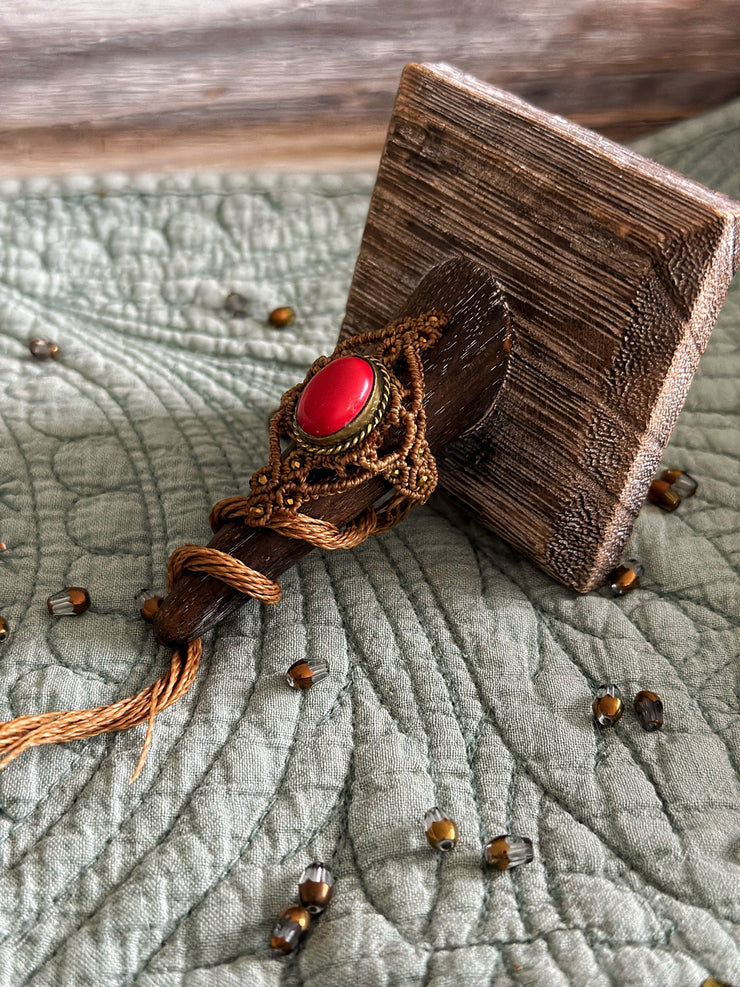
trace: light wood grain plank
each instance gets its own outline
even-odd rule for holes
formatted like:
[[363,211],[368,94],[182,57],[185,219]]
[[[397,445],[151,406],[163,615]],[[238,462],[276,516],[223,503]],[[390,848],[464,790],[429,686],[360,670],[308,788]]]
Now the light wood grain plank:
[[[491,5],[465,0],[452,5],[436,0],[418,6],[382,0],[358,3],[347,0],[318,0],[314,2],[239,0],[217,5],[188,0],[154,5],[141,1],[107,4],[77,0],[69,3],[10,0],[0,9],[0,134],[0,167],[7,173],[14,152],[13,133],[48,146],[50,164],[63,157],[64,127],[73,127],[93,161],[97,146],[101,168],[129,167],[125,142],[158,132],[163,136],[190,131],[191,139],[178,140],[178,159],[184,167],[210,161],[207,135],[238,134],[232,165],[249,160],[242,148],[251,140],[262,150],[264,167],[287,166],[290,155],[275,153],[297,131],[296,149],[316,168],[325,157],[319,144],[330,144],[343,133],[371,131],[378,152],[402,66],[411,60],[444,60],[549,109],[623,138],[688,116],[740,94],[740,21],[735,0],[699,4],[685,0],[623,0],[617,4],[580,0],[558,5],[551,0],[507,0]],[[148,165],[168,167],[166,154],[156,158],[153,140],[143,137]],[[22,165],[30,172],[42,158],[27,152]],[[277,128],[285,137],[270,145]],[[112,135],[125,132],[119,144]]]

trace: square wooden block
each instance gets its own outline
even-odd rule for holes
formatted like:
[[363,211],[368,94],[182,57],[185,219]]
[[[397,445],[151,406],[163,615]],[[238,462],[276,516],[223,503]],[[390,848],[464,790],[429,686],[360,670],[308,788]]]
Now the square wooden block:
[[620,557],[673,427],[740,256],[740,205],[601,137],[443,65],[410,65],[403,72],[351,288],[341,336],[377,329],[395,317],[426,271],[445,260],[462,254],[489,269],[502,286],[511,309],[515,341],[509,374],[493,413],[475,431],[448,445],[439,458],[441,484],[498,534],[563,583],[583,592],[602,584]]

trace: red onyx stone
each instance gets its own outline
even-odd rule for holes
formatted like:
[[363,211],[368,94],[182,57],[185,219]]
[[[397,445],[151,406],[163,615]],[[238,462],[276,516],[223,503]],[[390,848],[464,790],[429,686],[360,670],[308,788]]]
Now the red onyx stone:
[[297,409],[297,423],[302,430],[309,435],[320,438],[332,435],[351,423],[364,408],[371,396],[374,384],[374,370],[369,362],[357,356],[347,356],[332,361],[323,368],[311,379],[302,392]]

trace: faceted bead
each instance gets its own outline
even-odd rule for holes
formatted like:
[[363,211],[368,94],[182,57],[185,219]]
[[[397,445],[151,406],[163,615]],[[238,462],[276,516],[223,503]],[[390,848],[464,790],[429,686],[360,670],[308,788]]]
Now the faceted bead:
[[508,834],[503,834],[489,841],[485,848],[485,858],[490,865],[500,870],[510,869],[525,864],[531,863],[534,858],[533,848],[531,839]]
[[38,338],[30,339],[28,344],[31,354],[36,360],[43,361],[53,358],[55,359],[60,356],[60,350],[59,346],[51,341]]
[[270,944],[270,948],[286,953],[292,952],[300,942],[310,926],[311,918],[308,910],[301,905],[291,905],[280,913],[273,929]]
[[648,490],[648,499],[665,511],[670,512],[674,511],[681,503],[681,498],[670,483],[661,479],[652,482]]
[[286,674],[288,683],[292,688],[306,689],[310,688],[328,676],[329,672],[329,663],[322,659],[301,659],[290,666]]
[[732,987],[734,986],[726,982],[721,982],[710,976],[701,983],[700,987]]
[[458,838],[458,831],[457,824],[443,813],[436,805],[426,812],[424,818],[424,826],[427,839],[431,846],[438,850],[445,852],[452,850],[455,846]]
[[322,862],[314,862],[305,868],[300,878],[299,885],[299,893],[302,904],[311,915],[317,915],[324,911],[332,897],[333,893],[334,877],[329,867]]
[[301,430],[311,437],[323,438],[338,432],[350,424],[366,406],[372,395],[375,381],[375,370],[368,361],[356,356],[347,356],[331,361],[310,380],[302,392],[297,408],[296,419]]
[[4,618],[0,617],[0,643],[2,643],[8,639],[10,633],[8,624]]
[[670,484],[672,490],[681,498],[687,498],[693,496],[697,491],[699,482],[688,473],[677,470],[665,470],[661,476],[661,480]]
[[232,291],[226,297],[224,304],[224,308],[235,318],[242,318],[247,314],[249,306],[249,300],[243,295],[236,291]]
[[616,596],[625,595],[640,587],[640,579],[644,573],[644,566],[632,559],[626,564],[621,565],[612,571],[609,576],[609,583],[612,593]]
[[54,616],[77,615],[84,613],[90,606],[90,596],[86,589],[79,587],[69,587],[54,594],[47,599],[47,606],[50,613]]
[[612,726],[619,720],[623,712],[623,702],[615,685],[611,684],[604,684],[597,691],[592,705],[595,722],[600,726]]
[[634,701],[634,708],[638,719],[643,729],[649,732],[653,732],[662,728],[663,722],[663,703],[659,696],[653,692],[648,690],[643,690],[636,695]]
[[285,328],[293,323],[295,316],[294,310],[288,306],[281,306],[274,309],[269,313],[268,320],[271,326],[275,328]]
[[159,596],[153,596],[145,601],[140,610],[141,615],[144,620],[148,622],[153,622],[163,601],[163,598]]

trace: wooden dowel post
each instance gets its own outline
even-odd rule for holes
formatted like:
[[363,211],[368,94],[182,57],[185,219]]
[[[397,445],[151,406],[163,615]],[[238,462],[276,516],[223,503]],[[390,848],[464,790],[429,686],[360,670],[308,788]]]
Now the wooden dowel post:
[[[433,453],[480,422],[492,410],[506,374],[511,346],[511,328],[508,310],[499,286],[482,267],[457,257],[434,268],[419,284],[401,315],[418,315],[433,308],[450,314],[450,321],[439,342],[424,353],[426,435]],[[202,635],[249,599],[211,576],[187,571],[164,601],[154,621],[154,633],[163,644],[179,645]],[[264,528],[251,528],[234,521],[223,524],[208,546],[227,553],[274,580],[307,554],[313,546]],[[305,504],[303,514],[328,520],[341,529],[391,489],[382,477],[376,477],[353,489]]]

